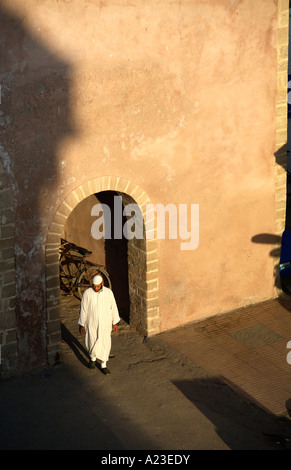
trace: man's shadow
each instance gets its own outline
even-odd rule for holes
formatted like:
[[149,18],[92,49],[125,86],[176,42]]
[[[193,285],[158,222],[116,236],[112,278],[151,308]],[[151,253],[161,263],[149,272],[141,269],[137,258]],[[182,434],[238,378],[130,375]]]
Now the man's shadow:
[[87,367],[88,365],[89,357],[88,353],[86,349],[78,340],[67,328],[62,322],[61,325],[61,335],[62,341],[63,341],[68,345],[82,365],[86,366]]

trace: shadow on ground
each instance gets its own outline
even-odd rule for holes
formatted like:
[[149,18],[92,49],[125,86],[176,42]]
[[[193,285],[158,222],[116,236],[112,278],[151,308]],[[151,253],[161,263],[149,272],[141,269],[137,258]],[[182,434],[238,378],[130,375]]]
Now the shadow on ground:
[[157,337],[144,339],[124,324],[112,338],[112,348],[115,358],[109,361],[111,376],[104,376],[97,367],[93,370],[88,369],[88,356],[78,331],[77,321],[78,303],[72,298],[67,305],[68,314],[62,325],[62,361],[56,366],[2,381],[0,388],[1,418],[0,423],[0,449],[89,450],[98,450],[101,456],[107,452],[132,450],[217,450],[240,449],[277,450],[290,449],[291,430],[288,418],[271,415],[256,403],[243,397],[243,392],[223,378],[215,377]]
[[291,450],[291,424],[288,419],[276,417],[267,410],[263,409],[260,404],[255,402],[252,398],[246,399],[245,392],[224,377],[218,378],[213,377],[202,380],[190,381],[175,381],[174,384],[215,426],[217,433],[231,450],[248,450],[254,449],[261,450],[273,448],[279,450],[286,449]]
[[89,355],[85,347],[80,342],[70,331],[62,322],[61,325],[61,335],[62,341],[63,341],[67,344],[81,364],[82,364],[86,367],[87,365],[88,367]]

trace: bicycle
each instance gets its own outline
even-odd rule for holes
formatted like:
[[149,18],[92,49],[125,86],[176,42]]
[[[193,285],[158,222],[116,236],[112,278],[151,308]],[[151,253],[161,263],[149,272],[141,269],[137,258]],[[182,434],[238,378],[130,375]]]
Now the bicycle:
[[88,256],[92,254],[92,252],[73,243],[69,242],[65,239],[61,239],[59,254],[60,254],[59,261],[59,267],[60,285],[63,286],[65,291],[76,296],[81,300],[84,291],[91,286],[93,277],[97,274],[101,274],[103,278],[105,287],[112,289],[112,286],[110,278],[105,266],[95,264],[85,259]]

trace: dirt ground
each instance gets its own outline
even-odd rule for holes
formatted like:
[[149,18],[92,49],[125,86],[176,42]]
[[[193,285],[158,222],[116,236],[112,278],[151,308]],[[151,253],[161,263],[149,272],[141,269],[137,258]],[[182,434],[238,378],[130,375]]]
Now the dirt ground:
[[88,369],[88,359],[84,344],[84,338],[79,334],[77,322],[79,301],[74,298],[68,298],[64,300],[62,320],[62,360],[58,365],[2,381],[0,388],[1,418],[0,423],[0,449],[25,449],[100,450],[101,454],[108,455],[108,451],[161,450],[201,450],[256,449],[260,450],[277,449],[291,449],[291,430],[290,419],[270,415],[236,394],[227,386],[161,341],[159,336],[145,339],[133,331],[122,320],[118,333],[112,335],[112,353],[116,356],[109,361],[110,376],[104,376],[97,367],[93,370]]

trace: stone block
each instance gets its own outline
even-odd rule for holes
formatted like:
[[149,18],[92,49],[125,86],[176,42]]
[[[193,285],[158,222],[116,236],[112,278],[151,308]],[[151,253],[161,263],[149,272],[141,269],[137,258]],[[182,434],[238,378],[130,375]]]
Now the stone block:
[[59,333],[60,327],[60,321],[58,320],[54,320],[52,321],[48,321],[47,324],[47,334],[49,335],[57,333]]
[[[46,275],[48,278],[55,277],[59,277],[59,263],[55,263],[51,264],[47,264],[46,267]],[[59,278],[58,280],[59,283]]]
[[278,29],[277,38],[277,42],[278,46],[285,44],[288,44],[288,38],[289,40],[288,31],[288,26],[284,26],[286,27],[281,27]]
[[59,330],[59,332],[55,332],[47,335],[48,343],[48,347],[50,346],[54,346],[57,345],[58,347],[61,341],[61,334]]
[[58,320],[59,322],[60,316],[60,311],[59,306],[54,306],[47,309],[47,318],[49,322],[51,321]]
[[9,298],[15,296],[15,283],[12,283],[2,286],[1,291],[1,299]]
[[59,276],[57,275],[53,276],[51,278],[47,277],[46,281],[46,285],[48,289],[54,287],[59,287]]
[[287,11],[289,12],[289,0],[279,0],[279,17],[282,12]]

